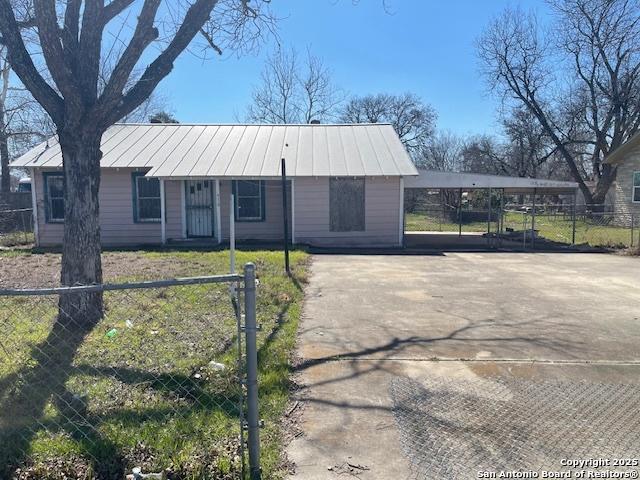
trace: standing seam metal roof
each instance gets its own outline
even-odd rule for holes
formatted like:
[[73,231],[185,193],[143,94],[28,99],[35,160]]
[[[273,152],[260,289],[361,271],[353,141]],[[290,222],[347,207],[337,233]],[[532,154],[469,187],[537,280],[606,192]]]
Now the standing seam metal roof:
[[[418,174],[409,156],[392,126],[388,124],[312,124],[308,125],[150,124],[116,124],[108,129],[103,136],[101,147],[103,154],[101,168],[150,168],[147,176],[167,178],[178,177],[274,177],[280,176],[280,158],[286,158],[288,176],[413,176]],[[42,168],[61,168],[62,156],[57,137],[53,138],[36,147],[12,163],[13,167]]]

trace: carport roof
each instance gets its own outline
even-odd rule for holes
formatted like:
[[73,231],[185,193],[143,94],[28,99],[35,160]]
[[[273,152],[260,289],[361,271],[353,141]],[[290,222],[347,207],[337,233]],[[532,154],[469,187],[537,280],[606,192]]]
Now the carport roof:
[[513,177],[483,174],[459,172],[445,172],[419,169],[418,176],[405,178],[404,183],[405,188],[461,189],[467,190],[488,188],[503,189],[509,193],[524,193],[531,192],[535,189],[537,193],[562,193],[567,192],[572,193],[578,188],[578,184],[574,182],[561,181],[532,178]]
[[[392,126],[388,124],[306,124],[302,125],[156,124],[118,124],[109,128],[103,136],[101,146],[102,153],[101,168],[149,168],[148,176],[165,178],[220,177],[279,177],[282,157],[287,160],[287,176],[395,176],[418,175],[415,167]],[[15,167],[40,168],[61,168],[62,156],[59,142],[55,137],[33,149],[11,164]]]

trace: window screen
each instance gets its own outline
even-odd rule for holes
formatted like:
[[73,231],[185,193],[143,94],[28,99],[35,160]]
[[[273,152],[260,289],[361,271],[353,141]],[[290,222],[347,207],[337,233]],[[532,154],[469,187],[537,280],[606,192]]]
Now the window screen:
[[330,181],[330,230],[336,232],[365,231],[365,183],[364,178],[357,179],[345,178],[332,178]]
[[135,220],[139,222],[157,222],[161,220],[161,203],[159,179],[145,177],[144,174],[134,174],[134,208]]
[[634,173],[633,182],[633,189],[632,196],[633,202],[639,202],[640,204],[640,172],[636,172]]
[[45,179],[46,218],[48,222],[64,222],[64,176],[61,174],[46,174]]
[[263,221],[265,218],[265,206],[264,201],[265,187],[263,181],[245,180],[247,181],[234,181],[235,208],[235,218],[239,221]]

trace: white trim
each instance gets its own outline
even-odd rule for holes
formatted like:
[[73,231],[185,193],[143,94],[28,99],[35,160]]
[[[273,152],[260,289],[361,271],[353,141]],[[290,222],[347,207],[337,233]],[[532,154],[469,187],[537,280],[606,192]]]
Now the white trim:
[[294,202],[295,194],[295,181],[292,177],[290,180],[291,189],[290,187],[290,199],[291,221],[291,243],[295,245],[296,241],[295,232],[295,200]]
[[404,237],[404,178],[400,176],[400,190],[399,213],[399,246],[402,247],[404,242],[403,243]]
[[[235,273],[235,215],[232,207],[229,210],[229,240],[230,262],[230,273]],[[230,206],[233,206],[235,200],[232,192],[230,198]]]
[[187,238],[187,222],[186,199],[186,181],[182,179],[179,183],[181,190],[181,224],[182,238],[185,239]]
[[165,202],[165,180],[161,178],[160,183],[160,191],[161,213],[161,241],[162,245],[166,244],[166,221],[165,217],[166,213]]
[[35,246],[38,247],[40,243],[39,240],[39,220],[38,215],[37,200],[36,187],[37,189],[36,176],[36,172],[34,168],[30,168],[31,182],[31,190],[32,206],[33,228],[34,234]]
[[635,204],[640,204],[640,200],[634,200],[635,196],[635,193],[636,189],[640,189],[640,185],[636,186],[635,183],[635,176],[640,173],[640,171],[635,171],[633,172],[632,181],[631,198],[631,202]]
[[215,181],[215,236],[218,243],[222,242],[221,217],[221,211],[220,188],[220,182],[217,178]]

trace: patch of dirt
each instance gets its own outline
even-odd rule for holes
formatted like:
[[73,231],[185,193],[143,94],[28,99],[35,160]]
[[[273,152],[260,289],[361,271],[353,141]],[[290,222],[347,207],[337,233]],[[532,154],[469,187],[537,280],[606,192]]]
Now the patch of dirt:
[[[39,254],[7,256],[0,255],[0,286],[7,288],[35,288],[54,287],[60,285],[60,271],[61,255],[52,253]],[[152,258],[138,252],[105,252],[102,257],[103,267],[103,277],[106,282],[112,281],[119,277],[126,276],[133,276],[148,279],[168,278],[183,275],[188,266],[169,257],[165,258]]]

